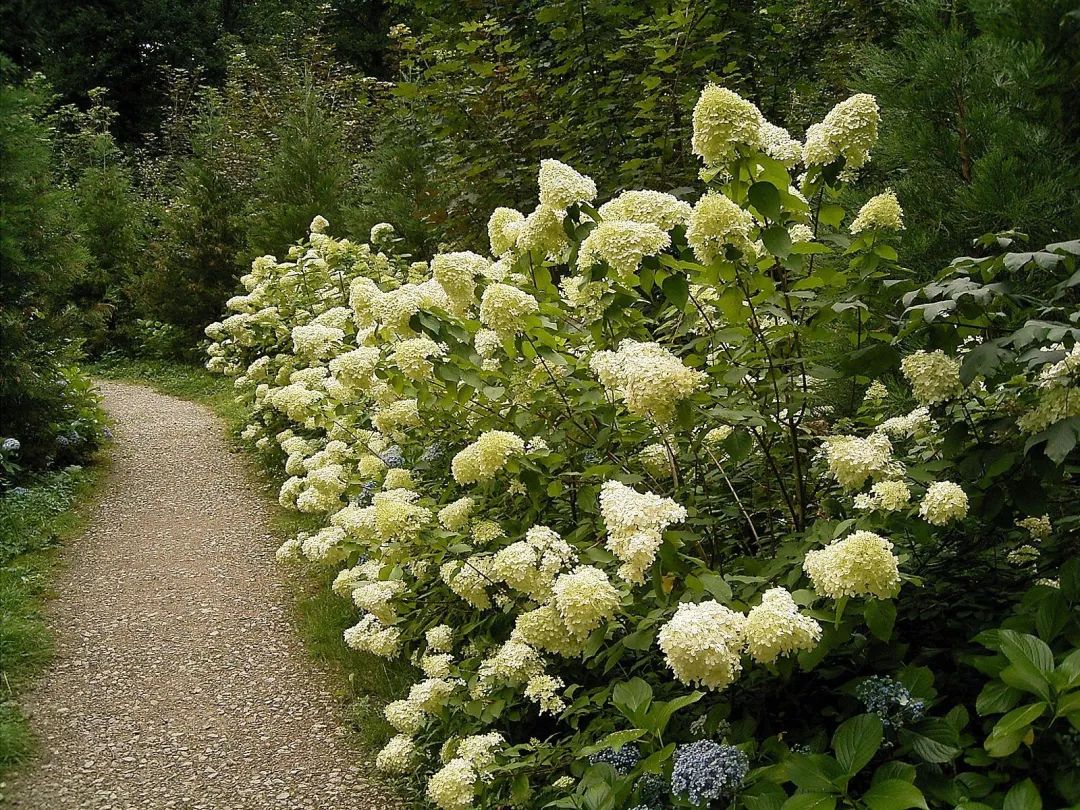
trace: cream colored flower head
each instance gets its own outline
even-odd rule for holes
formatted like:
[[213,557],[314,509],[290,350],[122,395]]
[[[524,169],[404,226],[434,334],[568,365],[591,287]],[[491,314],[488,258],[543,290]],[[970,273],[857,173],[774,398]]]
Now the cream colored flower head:
[[692,147],[693,153],[701,157],[706,166],[715,167],[725,164],[738,155],[739,147],[759,149],[763,146],[763,118],[757,107],[729,89],[710,83],[702,90],[693,112],[693,126]]

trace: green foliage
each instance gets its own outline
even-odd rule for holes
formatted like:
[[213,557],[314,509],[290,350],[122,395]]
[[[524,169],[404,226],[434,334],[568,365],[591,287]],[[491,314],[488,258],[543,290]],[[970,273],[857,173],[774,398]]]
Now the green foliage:
[[74,339],[76,320],[68,301],[86,271],[87,255],[79,243],[72,193],[59,183],[53,166],[52,131],[45,120],[52,99],[47,85],[39,76],[21,85],[10,84],[6,81],[0,89],[0,161],[4,168],[0,183],[0,333],[0,434],[21,444],[15,461],[6,453],[1,483],[7,484],[15,471],[40,468],[55,461],[66,463],[84,458],[100,440],[100,417],[87,383],[69,365],[78,353]]
[[1080,228],[1080,211],[1075,190],[1080,186],[1080,156],[1077,95],[1069,90],[1080,74],[1080,24],[1068,0],[965,1],[943,5],[935,0],[907,0],[895,39],[866,51],[862,76],[853,84],[877,96],[885,112],[876,170],[904,201],[908,229],[903,244],[906,260],[921,271],[930,271],[967,249],[968,235],[1014,228],[1029,233],[1036,244],[1069,238]]
[[[492,760],[473,759],[475,804],[615,809],[645,803],[640,778],[660,777],[667,807],[691,807],[689,796],[674,790],[688,742],[716,742],[735,765],[745,755],[751,767],[725,799],[742,808],[928,808],[932,801],[1018,803],[1033,790],[1048,801],[1072,800],[1035,765],[1041,751],[1025,747],[1029,729],[1071,704],[1071,689],[1033,700],[998,736],[1020,733],[1013,762],[991,757],[975,712],[982,684],[966,664],[981,652],[973,635],[1008,621],[1015,594],[1056,575],[1067,595],[1069,538],[1077,529],[1074,436],[1077,244],[956,261],[922,287],[899,262],[895,216],[879,219],[847,210],[846,134],[835,134],[840,155],[796,171],[747,140],[727,139],[693,205],[661,194],[631,221],[618,219],[589,181],[566,166],[547,166],[539,194],[560,204],[543,243],[512,214],[490,221],[494,257],[442,252],[420,267],[385,237],[369,245],[328,236],[320,223],[280,261],[258,260],[220,323],[210,324],[209,368],[231,377],[252,411],[243,436],[291,475],[280,490],[280,503],[324,518],[321,530],[307,527],[278,553],[328,565],[334,593],[361,608],[346,642],[364,653],[418,660],[429,679],[400,694],[421,716],[381,757],[417,795],[451,779],[478,734],[501,734]],[[785,655],[770,646],[769,620],[739,628],[778,595],[784,599]],[[1065,632],[1038,688],[1068,677],[1076,634]],[[864,97],[845,104],[845,132],[871,130],[877,111]],[[659,529],[619,534],[622,518],[678,512]],[[545,571],[532,551],[562,540],[572,560]],[[455,641],[448,660],[427,631],[446,623]],[[459,523],[441,509],[471,497],[473,511]],[[721,97],[718,118],[757,113]],[[1067,740],[1046,734],[1056,763],[1068,756]],[[618,484],[655,495],[660,504],[637,504]],[[878,484],[903,488],[899,503],[887,504]],[[834,559],[839,542],[860,548],[845,564]],[[1001,236],[982,240],[983,251],[1016,246]],[[401,744],[416,746],[414,760],[392,761]]]
[[41,613],[55,561],[51,550],[58,542],[74,533],[83,519],[73,508],[77,501],[87,496],[101,471],[90,472],[77,468],[68,468],[33,480],[29,487],[0,495],[0,670],[4,676],[0,681],[0,773],[24,760],[34,749],[33,736],[14,699],[26,683],[47,664],[52,654],[51,635]]

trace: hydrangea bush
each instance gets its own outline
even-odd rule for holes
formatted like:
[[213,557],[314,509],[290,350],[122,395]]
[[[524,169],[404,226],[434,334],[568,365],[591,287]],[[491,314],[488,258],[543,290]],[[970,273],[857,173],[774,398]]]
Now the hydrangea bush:
[[[476,807],[829,807],[995,806],[1018,785],[1080,798],[1051,775],[1065,765],[1035,757],[1027,737],[997,762],[980,747],[984,735],[963,704],[980,672],[956,676],[949,621],[936,621],[949,592],[979,575],[987,622],[957,629],[959,643],[1005,619],[1012,603],[999,596],[1028,589],[1055,609],[1054,644],[1076,646],[1077,567],[1064,566],[1077,519],[1066,504],[1080,414],[1075,242],[1052,246],[1006,268],[1016,276],[1039,269],[1046,292],[1039,312],[998,278],[1000,260],[961,260],[928,287],[916,288],[890,244],[904,224],[900,203],[889,190],[850,213],[837,200],[871,155],[880,122],[875,100],[863,94],[841,103],[800,142],[724,87],[709,86],[694,111],[693,150],[702,160],[702,191],[687,197],[631,189],[599,205],[594,180],[555,160],[541,162],[535,210],[495,209],[488,222],[489,254],[447,251],[422,262],[396,252],[393,228],[377,225],[367,243],[333,237],[321,216],[285,259],[257,258],[223,321],[208,326],[210,369],[231,376],[253,415],[244,437],[283,465],[282,506],[326,517],[324,529],[286,541],[278,559],[312,559],[339,570],[333,590],[358,608],[344,641],[354,649],[415,664],[417,682],[385,711],[397,734],[378,755],[378,768],[412,783],[419,801],[447,810]],[[1080,726],[1079,659],[1074,654],[1043,703],[1041,735]]]

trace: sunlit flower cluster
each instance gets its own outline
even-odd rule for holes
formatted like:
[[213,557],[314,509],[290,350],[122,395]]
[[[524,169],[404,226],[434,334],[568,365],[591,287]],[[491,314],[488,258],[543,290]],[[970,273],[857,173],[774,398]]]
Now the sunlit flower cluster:
[[670,245],[670,237],[666,231],[651,223],[644,223],[628,220],[604,220],[591,231],[580,246],[577,259],[578,271],[585,274],[595,265],[602,262],[607,264],[622,282],[629,283],[632,276],[638,272],[644,257],[657,255]]
[[835,599],[839,599],[845,596],[869,596],[879,598],[888,598],[895,595],[900,585],[898,559],[892,552],[893,544],[881,536],[869,531],[859,530],[843,539],[834,541],[826,547],[808,552],[804,561],[804,567],[816,590],[820,595]]
[[711,84],[704,88],[693,111],[693,128],[692,145],[693,153],[701,157],[707,166],[720,166],[737,157],[739,148],[759,149],[763,143],[762,127],[764,120],[757,107],[729,89]]
[[495,430],[485,432],[475,441],[459,452],[452,460],[452,472],[455,479],[459,484],[483,483],[490,480],[515,456],[525,452],[524,441],[518,436],[506,431]]
[[648,418],[662,424],[671,420],[678,403],[703,386],[707,378],[704,373],[688,367],[677,357],[656,343],[642,343],[627,339],[622,342],[616,352],[602,351],[595,353],[590,362],[590,367],[602,384],[611,389],[624,401],[628,410],[635,415]]
[[685,603],[680,605],[671,619],[664,625],[658,636],[658,643],[666,658],[667,663],[679,681],[689,685],[699,685],[712,689],[721,689],[732,683],[742,670],[741,653],[746,641],[746,617],[714,601],[708,601],[697,604]]
[[821,638],[821,627],[814,619],[801,614],[791,594],[785,588],[777,587],[766,591],[762,596],[761,603],[748,612],[745,630],[747,651],[758,663],[771,663],[778,657],[813,648]]
[[942,526],[966,517],[968,510],[968,497],[960,486],[952,482],[943,481],[932,483],[927,489],[920,504],[919,513],[922,518],[933,525]]
[[685,508],[670,499],[647,492],[641,493],[617,481],[607,481],[602,486],[600,496],[600,508],[607,532],[607,547],[622,563],[618,575],[635,584],[644,581],[644,573],[652,563],[661,544],[663,530],[672,524],[685,520],[687,515]]
[[958,362],[940,350],[929,352],[919,350],[903,359],[901,365],[902,372],[911,386],[915,398],[924,405],[933,405],[953,399],[960,395],[963,389],[959,376],[960,367]]
[[850,226],[851,233],[857,234],[867,231],[898,231],[903,229],[903,213],[895,193],[890,190],[873,197],[864,204]]

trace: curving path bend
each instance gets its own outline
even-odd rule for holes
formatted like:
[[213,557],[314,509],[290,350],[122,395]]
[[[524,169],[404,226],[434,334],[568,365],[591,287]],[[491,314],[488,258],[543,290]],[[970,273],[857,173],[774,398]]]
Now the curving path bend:
[[10,805],[25,810],[248,810],[309,808],[358,809],[391,805],[357,762],[324,674],[315,667],[290,629],[285,586],[277,579],[264,499],[255,490],[241,460],[230,453],[220,422],[206,408],[134,385],[101,383],[105,407],[116,421],[114,459],[85,536],[70,545],[50,610],[59,646],[53,667],[23,702],[41,739],[42,759],[8,787]]

